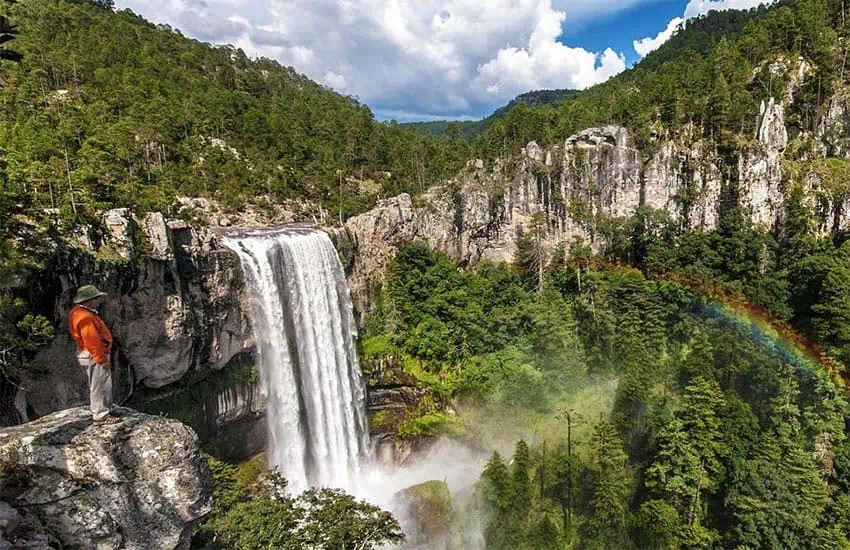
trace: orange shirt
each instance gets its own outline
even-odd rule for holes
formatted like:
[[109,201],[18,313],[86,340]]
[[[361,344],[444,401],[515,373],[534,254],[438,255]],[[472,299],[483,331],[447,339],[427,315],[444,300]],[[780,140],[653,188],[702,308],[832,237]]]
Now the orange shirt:
[[77,351],[88,351],[91,355],[96,364],[105,364],[109,362],[112,343],[112,334],[98,314],[90,309],[77,305],[72,308],[69,313],[69,331],[77,346]]

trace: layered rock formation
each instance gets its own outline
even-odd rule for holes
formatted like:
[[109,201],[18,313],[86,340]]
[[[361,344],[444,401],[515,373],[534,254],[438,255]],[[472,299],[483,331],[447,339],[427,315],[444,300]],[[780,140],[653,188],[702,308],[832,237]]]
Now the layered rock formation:
[[121,409],[120,422],[113,424],[94,424],[87,409],[76,408],[49,415],[31,423],[0,430],[0,465],[4,469],[0,485],[0,526],[5,543],[17,548],[83,548],[100,550],[135,549],[139,550],[188,548],[194,524],[211,510],[212,478],[201,455],[197,437],[190,429],[178,422]]
[[[450,254],[466,264],[483,260],[512,261],[520,232],[543,225],[548,249],[581,241],[598,250],[601,244],[600,222],[605,219],[629,217],[642,207],[664,211],[685,229],[713,229],[717,223],[724,193],[737,198],[737,205],[749,213],[755,223],[768,230],[776,228],[785,211],[783,157],[789,142],[783,104],[771,99],[761,105],[755,138],[732,156],[719,154],[714,143],[689,126],[672,139],[658,138],[650,151],[639,151],[625,128],[610,126],[588,129],[547,150],[532,142],[525,147],[516,166],[510,168],[498,160],[486,168],[484,161],[472,161],[456,181],[434,188],[415,201],[405,194],[381,202],[371,211],[353,218],[333,233],[350,275],[350,284],[361,312],[367,311],[373,291],[381,285],[386,267],[402,244],[417,240]],[[846,227],[844,202],[830,199],[816,208],[824,231],[837,231]],[[842,150],[835,135],[843,135],[842,101],[837,97],[830,109],[836,119],[822,130],[834,150]],[[815,196],[819,183],[816,178],[809,182],[810,195]]]
[[361,366],[366,376],[368,391],[367,407],[374,458],[384,466],[403,465],[409,462],[432,445],[436,439],[423,437],[412,438],[399,437],[399,427],[406,421],[419,415],[423,406],[428,403],[435,405],[435,399],[411,376],[405,372],[404,366],[397,358],[390,354],[382,354],[381,356],[362,361]]

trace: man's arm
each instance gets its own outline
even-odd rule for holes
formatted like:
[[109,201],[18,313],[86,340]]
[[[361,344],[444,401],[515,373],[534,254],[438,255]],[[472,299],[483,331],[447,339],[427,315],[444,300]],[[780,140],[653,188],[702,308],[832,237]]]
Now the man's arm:
[[84,349],[90,352],[95,363],[102,365],[108,364],[109,358],[106,354],[106,348],[94,320],[90,318],[86,318],[80,321],[79,328],[80,334],[83,344]]

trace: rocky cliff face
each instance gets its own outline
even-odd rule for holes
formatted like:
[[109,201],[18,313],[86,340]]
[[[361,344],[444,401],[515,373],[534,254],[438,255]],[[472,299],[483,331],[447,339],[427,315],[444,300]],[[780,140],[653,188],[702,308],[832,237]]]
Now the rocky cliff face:
[[28,424],[0,430],[0,464],[4,468],[0,486],[0,524],[4,540],[0,547],[29,548],[82,548],[102,550],[131,549],[135,550],[188,548],[194,523],[211,511],[212,479],[199,448],[197,436],[180,422],[145,415],[122,408],[120,422],[109,425],[93,423],[87,410],[79,408],[55,413]]
[[[349,272],[352,290],[361,312],[367,311],[372,292],[381,285],[385,268],[401,244],[418,240],[454,256],[466,264],[482,260],[511,261],[516,250],[517,234],[544,220],[548,249],[581,241],[598,250],[603,241],[598,228],[600,220],[630,216],[642,206],[664,211],[684,228],[711,229],[716,226],[724,192],[738,198],[738,205],[749,212],[754,222],[771,231],[784,215],[783,155],[789,143],[783,104],[772,99],[762,104],[755,138],[731,158],[717,154],[714,144],[692,128],[684,128],[675,139],[658,138],[652,151],[638,151],[625,128],[613,126],[588,129],[547,150],[532,142],[525,147],[515,167],[498,161],[487,167],[483,161],[472,161],[456,180],[431,190],[415,201],[405,194],[379,203],[374,210],[348,220],[343,228],[332,231]],[[825,125],[822,134],[834,150],[842,150],[836,136],[843,135],[844,108],[834,105],[847,105],[837,98],[830,108],[834,121]],[[825,230],[834,231],[847,227],[842,203],[821,205],[817,210]],[[818,186],[817,180],[810,182],[810,190]]]
[[73,355],[74,347],[67,333],[66,319],[74,290],[78,285],[94,282],[110,295],[101,313],[111,327],[115,340],[114,352],[115,374],[120,377],[124,397],[135,387],[159,388],[178,380],[191,370],[223,368],[235,356],[252,345],[240,302],[241,273],[236,259],[216,246],[211,232],[200,233],[184,222],[176,220],[166,221],[162,214],[151,214],[140,221],[125,209],[106,212],[103,218],[106,231],[99,246],[80,240],[67,253],[68,262],[55,276],[60,285],[53,304],[55,318],[61,322],[56,341],[36,358],[36,363],[50,366],[51,376],[33,381],[26,392],[28,412],[40,416],[88,396]]
[[[207,376],[253,362],[253,341],[242,298],[242,275],[237,257],[217,243],[216,230],[208,225],[210,218],[197,225],[183,219],[169,219],[157,212],[139,218],[124,208],[103,213],[101,228],[83,228],[56,245],[52,252],[56,259],[49,275],[53,300],[51,306],[57,325],[57,338],[36,357],[33,378],[24,382],[15,402],[22,421],[88,401],[85,377],[74,358],[74,345],[67,333],[67,315],[74,290],[81,284],[94,283],[110,294],[101,313],[114,334],[113,370],[116,403],[131,398],[137,407],[180,391],[188,380],[194,385]],[[203,415],[194,417],[192,424],[206,439],[219,438],[233,426],[241,433],[265,433],[261,426],[263,405],[254,384],[232,379],[231,387],[216,386],[215,393],[197,404]],[[174,414],[159,402],[150,406],[152,412]],[[247,445],[244,454],[256,451],[256,445]],[[215,212],[207,203],[208,215]]]

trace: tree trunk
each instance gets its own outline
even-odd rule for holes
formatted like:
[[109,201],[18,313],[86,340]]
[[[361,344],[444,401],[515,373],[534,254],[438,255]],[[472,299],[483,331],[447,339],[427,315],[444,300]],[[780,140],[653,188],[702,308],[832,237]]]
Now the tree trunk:
[[69,157],[67,147],[67,143],[64,147],[64,153],[66,169],[66,173],[69,191],[71,200],[72,208],[75,218],[77,215],[77,210],[75,202],[74,194],[74,190],[72,184],[71,173],[70,168]]

